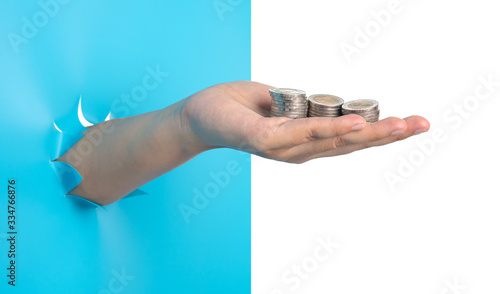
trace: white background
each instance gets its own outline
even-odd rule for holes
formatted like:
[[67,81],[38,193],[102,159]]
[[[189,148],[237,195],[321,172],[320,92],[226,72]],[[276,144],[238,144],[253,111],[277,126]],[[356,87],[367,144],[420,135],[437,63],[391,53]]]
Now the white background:
[[[286,164],[256,157],[252,157],[252,293],[419,293],[500,293],[500,249],[499,134],[497,126],[500,106],[500,87],[496,87],[489,99],[480,100],[469,98],[480,84],[478,78],[493,75],[495,81],[500,81],[500,7],[492,0],[458,1],[400,0],[401,13],[392,14],[390,22],[348,61],[340,49],[342,41],[353,45],[356,26],[363,30],[374,18],[371,13],[388,8],[389,0],[365,1],[284,1],[252,0],[252,79],[279,87],[303,88],[308,94],[331,93],[348,100],[367,98],[379,100],[382,117],[418,114],[428,118],[432,126],[429,132],[396,144],[356,152],[345,156],[321,159],[299,165]],[[320,262],[295,291],[290,290],[294,283],[285,282],[282,277],[294,264],[301,265],[318,247],[317,238],[329,236],[338,241],[341,246],[325,261]],[[388,172],[401,176],[397,168],[412,157],[414,170],[404,174],[392,189],[385,177]],[[454,105],[469,103],[465,119],[452,112]],[[441,132],[445,139],[432,143],[433,132]],[[425,156],[419,142],[431,149]]]

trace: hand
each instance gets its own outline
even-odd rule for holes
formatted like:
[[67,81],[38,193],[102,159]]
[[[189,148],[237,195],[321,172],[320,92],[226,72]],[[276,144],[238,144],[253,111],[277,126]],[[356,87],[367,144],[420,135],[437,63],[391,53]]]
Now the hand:
[[196,144],[201,144],[207,149],[222,147],[226,147],[244,151],[267,158],[294,163],[302,163],[315,158],[340,155],[375,146],[382,146],[426,131],[430,128],[430,124],[425,118],[418,116],[413,116],[403,119],[392,117],[387,118],[375,123],[366,123],[362,116],[350,115],[333,118],[317,117],[313,118],[291,119],[283,117],[270,117],[271,99],[268,90],[273,87],[256,82],[238,81],[214,86],[201,91],[186,99],[182,111],[183,122],[191,129],[191,137]]

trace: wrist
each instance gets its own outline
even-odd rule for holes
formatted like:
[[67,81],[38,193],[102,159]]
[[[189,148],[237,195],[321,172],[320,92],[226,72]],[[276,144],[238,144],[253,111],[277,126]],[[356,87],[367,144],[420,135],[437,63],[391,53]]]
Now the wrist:
[[182,153],[191,158],[196,156],[201,153],[214,148],[203,143],[200,137],[194,130],[192,126],[192,115],[189,111],[189,109],[186,105],[187,99],[184,99],[161,110],[160,111],[160,117],[162,129],[162,133],[165,134],[165,144],[172,144],[176,141]]

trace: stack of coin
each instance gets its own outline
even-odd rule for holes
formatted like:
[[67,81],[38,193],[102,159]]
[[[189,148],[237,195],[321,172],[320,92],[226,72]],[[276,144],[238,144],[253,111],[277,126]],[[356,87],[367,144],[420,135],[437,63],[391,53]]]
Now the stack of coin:
[[362,116],[367,122],[378,122],[380,112],[379,108],[379,104],[377,101],[368,99],[357,100],[351,101],[344,103],[342,107],[342,111],[344,115],[350,114],[354,114]]
[[308,117],[337,117],[342,115],[341,107],[345,101],[341,98],[333,95],[323,94],[315,94],[308,97],[309,102],[309,106]]
[[272,98],[271,116],[278,117],[299,118],[303,118],[307,117],[308,104],[307,99],[306,93],[304,91],[300,90],[285,88],[276,88],[274,89],[270,89],[269,92]]

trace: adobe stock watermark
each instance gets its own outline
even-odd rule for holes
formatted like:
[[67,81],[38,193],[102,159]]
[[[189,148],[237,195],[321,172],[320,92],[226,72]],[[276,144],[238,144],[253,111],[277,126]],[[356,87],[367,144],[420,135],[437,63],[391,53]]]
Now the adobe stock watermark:
[[443,287],[439,293],[442,294],[461,294],[465,293],[466,287],[462,284],[460,283],[458,278],[454,277],[453,279],[445,279],[443,282]]
[[140,102],[144,101],[147,97],[149,92],[155,90],[169,75],[169,73],[162,71],[158,63],[154,68],[148,65],[145,69],[147,73],[143,77],[140,84],[138,84],[131,88],[130,93],[122,93],[120,98],[113,101],[111,105],[111,112],[119,116],[126,116],[130,114],[131,109],[137,108]]
[[190,204],[181,203],[178,207],[180,212],[182,215],[186,224],[191,224],[191,218],[195,215],[199,215],[201,211],[208,207],[212,200],[219,196],[224,189],[229,186],[233,177],[237,176],[241,173],[242,169],[237,160],[231,160],[226,163],[225,169],[216,172],[210,171],[208,176],[212,179],[200,189],[196,187],[192,190],[194,195],[191,200]]
[[213,6],[220,20],[220,21],[224,21],[224,16],[227,12],[231,12],[244,1],[242,0],[214,0],[213,2]]
[[321,264],[329,260],[340,247],[340,243],[336,242],[329,236],[325,237],[320,237],[316,238],[316,245],[309,255],[304,258],[298,263],[293,264],[283,272],[281,279],[283,286],[279,289],[275,289],[269,293],[271,294],[284,294],[298,291],[303,286],[303,282],[311,278],[311,276],[321,268]]
[[398,161],[397,168],[392,171],[385,171],[384,177],[391,191],[394,192],[399,184],[405,183],[407,179],[413,175],[418,167],[423,165],[435,152],[438,146],[447,141],[450,132],[457,130],[463,125],[464,121],[472,116],[480,107],[483,102],[489,99],[497,93],[500,86],[500,81],[494,79],[493,74],[486,76],[478,76],[478,83],[470,95],[463,98],[460,103],[456,103],[452,106],[445,110],[442,117],[445,124],[446,128],[432,128],[429,135],[425,137],[417,139],[416,143],[417,147],[406,156],[398,156]]
[[340,43],[340,48],[347,63],[351,63],[354,54],[360,55],[363,50],[369,46],[373,39],[377,37],[382,33],[383,29],[388,27],[392,22],[395,16],[401,13],[404,9],[400,0],[392,0],[387,3],[386,8],[377,11],[373,9],[370,13],[371,19],[363,25],[354,27],[354,36],[352,37],[352,41],[348,42],[344,41]]
[[103,289],[98,292],[98,294],[114,294],[123,292],[124,288],[128,286],[130,281],[133,281],[136,277],[132,275],[127,274],[126,269],[122,267],[121,272],[116,271],[115,269],[111,270],[112,278],[108,281],[107,288]]
[[[92,152],[93,148],[97,147],[103,140],[104,135],[112,133],[115,129],[114,125],[107,121],[94,126],[90,129],[85,132],[85,134],[76,145],[76,147],[68,150],[66,156],[66,160],[75,168],[80,165],[83,159],[87,156]],[[65,170],[65,168],[62,169]]]
[[31,17],[26,17],[24,16],[21,18],[22,24],[20,31],[20,33],[12,32],[8,32],[7,37],[15,53],[19,53],[19,47],[24,44],[28,44],[30,40],[34,38],[38,34],[40,30],[48,24],[51,18],[53,18],[57,16],[62,6],[71,1],[69,0],[41,0],[37,3],[40,9],[35,12]]

